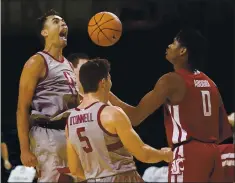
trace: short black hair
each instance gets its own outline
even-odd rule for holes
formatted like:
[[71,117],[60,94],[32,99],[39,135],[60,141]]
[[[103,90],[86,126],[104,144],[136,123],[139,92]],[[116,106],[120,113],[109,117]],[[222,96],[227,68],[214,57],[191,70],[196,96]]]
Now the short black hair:
[[87,54],[83,53],[72,53],[74,54],[70,54],[67,58],[69,62],[70,61],[73,65],[75,67],[78,63],[79,65],[79,59],[87,59],[88,61],[89,58]]
[[96,58],[91,60],[90,60],[81,66],[79,74],[80,81],[83,88],[85,94],[88,93],[92,93],[97,92],[99,82],[103,79],[108,79],[108,77],[110,70],[110,65],[109,61],[105,59]]
[[206,57],[206,52],[208,45],[206,38],[202,36],[200,32],[191,28],[186,28],[184,29],[183,29],[177,34],[175,38],[180,44],[182,46],[186,48],[187,48],[188,54],[188,63],[190,66],[192,71],[202,68],[203,62]]
[[59,16],[59,13],[53,9],[50,9],[50,10],[45,13],[45,14],[38,18],[37,19],[37,27],[36,25],[37,29],[37,34],[43,44],[45,44],[45,41],[41,35],[41,30],[43,29],[48,16],[57,15]]

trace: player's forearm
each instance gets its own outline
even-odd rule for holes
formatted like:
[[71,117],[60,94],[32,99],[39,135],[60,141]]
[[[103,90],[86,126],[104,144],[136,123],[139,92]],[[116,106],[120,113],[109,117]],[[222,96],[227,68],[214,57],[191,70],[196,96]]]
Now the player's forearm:
[[150,146],[146,144],[145,144],[142,149],[144,153],[144,159],[142,159],[142,162],[147,163],[157,163],[164,160],[164,155],[163,151],[155,149],[156,148],[153,148]]
[[18,134],[20,145],[20,150],[22,151],[26,151],[30,150],[29,141],[29,118],[28,111],[26,110],[18,109],[17,112],[17,126]]
[[8,161],[9,159],[8,151],[6,143],[1,143],[1,154],[4,161]]

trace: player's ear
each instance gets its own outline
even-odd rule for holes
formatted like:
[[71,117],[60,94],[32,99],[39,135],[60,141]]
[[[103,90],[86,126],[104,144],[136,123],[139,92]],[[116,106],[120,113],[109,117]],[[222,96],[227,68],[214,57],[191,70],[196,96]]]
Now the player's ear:
[[47,37],[48,35],[48,31],[45,29],[44,28],[41,32],[41,34],[43,37]]
[[105,84],[106,84],[104,77],[100,82],[101,83],[99,83],[101,88],[105,88]]
[[183,47],[182,47],[180,51],[180,55],[182,55],[186,54],[187,50],[187,48]]

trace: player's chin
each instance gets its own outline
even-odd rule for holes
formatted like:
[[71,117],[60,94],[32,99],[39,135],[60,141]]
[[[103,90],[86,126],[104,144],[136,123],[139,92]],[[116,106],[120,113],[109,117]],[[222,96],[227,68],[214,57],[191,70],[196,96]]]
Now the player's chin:
[[168,54],[165,55],[166,60],[170,62]]
[[67,46],[67,39],[66,41],[64,40],[62,41],[61,42],[61,47],[63,47],[63,48]]

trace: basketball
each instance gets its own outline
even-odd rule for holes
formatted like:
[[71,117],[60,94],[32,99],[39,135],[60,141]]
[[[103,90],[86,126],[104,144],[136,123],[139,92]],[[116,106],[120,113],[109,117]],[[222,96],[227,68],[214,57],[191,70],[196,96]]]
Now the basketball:
[[118,42],[122,34],[122,24],[118,17],[114,14],[110,12],[100,12],[96,14],[90,19],[90,20],[88,24],[88,32],[89,36],[93,42],[97,45],[106,47],[109,46],[113,45],[117,42]]

